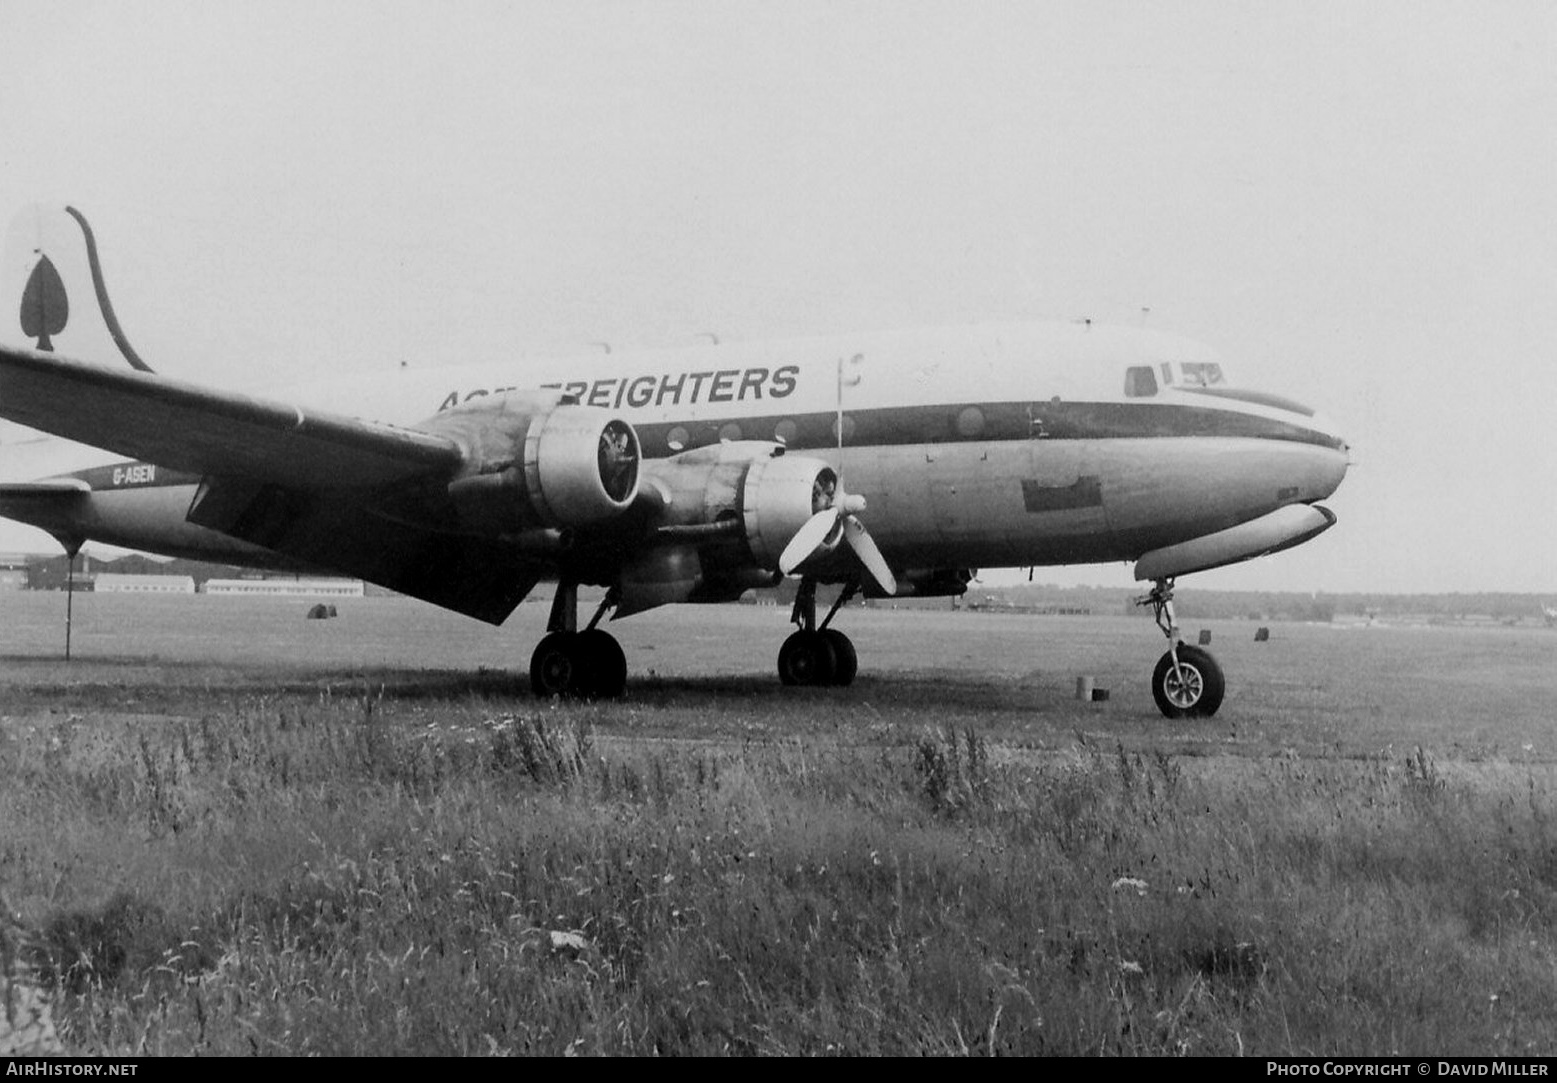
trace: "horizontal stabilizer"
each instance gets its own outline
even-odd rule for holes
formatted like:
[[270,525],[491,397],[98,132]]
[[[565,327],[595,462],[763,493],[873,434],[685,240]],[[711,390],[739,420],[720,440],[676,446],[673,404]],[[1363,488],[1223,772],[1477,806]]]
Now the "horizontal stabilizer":
[[171,468],[198,474],[213,474],[308,488],[370,487],[432,473],[451,472],[463,462],[463,452],[452,439],[430,433],[305,410],[294,405],[209,388],[138,371],[100,366],[44,352],[0,346],[0,417],[65,438]]
[[61,478],[22,482],[0,483],[0,498],[13,497],[19,499],[57,497],[91,492],[91,485],[82,478]]
[[1335,514],[1318,505],[1289,505],[1261,517],[1228,529],[1148,552],[1137,561],[1134,574],[1137,580],[1153,580],[1169,578],[1240,562],[1283,550],[1308,541],[1335,523]]
[[76,520],[92,489],[84,480],[72,478],[28,482],[0,483],[0,517],[26,523],[59,536],[74,533]]

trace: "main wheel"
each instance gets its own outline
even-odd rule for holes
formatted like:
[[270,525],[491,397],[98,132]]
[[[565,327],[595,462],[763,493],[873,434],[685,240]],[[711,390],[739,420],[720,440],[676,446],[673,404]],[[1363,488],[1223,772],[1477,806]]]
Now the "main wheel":
[[533,652],[530,670],[532,692],[539,698],[573,695],[583,668],[577,646],[578,635],[564,632],[552,632],[543,638]]
[[625,655],[618,641],[608,633],[597,628],[578,633],[576,643],[576,656],[582,664],[583,671],[576,681],[576,693],[584,698],[603,699],[621,698],[625,690],[626,674]]
[[819,633],[832,645],[834,656],[834,666],[831,683],[836,686],[845,687],[851,685],[858,671],[857,652],[851,640],[843,632],[828,627]]
[[1180,644],[1177,649],[1178,667],[1175,673],[1173,651],[1166,652],[1157,664],[1152,677],[1153,696],[1161,712],[1169,718],[1210,717],[1216,713],[1224,697],[1225,683],[1221,668],[1210,653],[1195,646]]
[[806,686],[825,685],[832,682],[836,666],[835,648],[824,633],[800,630],[790,635],[781,648],[778,658],[778,671],[782,683],[789,686]]

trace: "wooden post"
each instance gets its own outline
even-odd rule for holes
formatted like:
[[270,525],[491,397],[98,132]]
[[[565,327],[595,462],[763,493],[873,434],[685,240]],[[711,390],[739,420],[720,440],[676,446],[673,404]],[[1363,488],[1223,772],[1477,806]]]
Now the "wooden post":
[[76,558],[82,547],[82,541],[71,538],[58,538],[65,551],[67,558],[67,602],[65,648],[65,661],[70,662],[72,655],[73,600],[74,586],[74,570]]

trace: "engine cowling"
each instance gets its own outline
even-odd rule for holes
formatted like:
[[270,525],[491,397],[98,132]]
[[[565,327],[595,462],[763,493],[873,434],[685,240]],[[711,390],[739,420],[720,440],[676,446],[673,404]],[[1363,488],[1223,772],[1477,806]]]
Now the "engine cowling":
[[811,517],[828,506],[838,483],[836,472],[825,462],[810,457],[785,455],[753,461],[746,474],[741,495],[741,513],[747,541],[753,557],[761,567],[775,568],[784,549]]
[[742,567],[774,572],[783,549],[814,513],[826,507],[837,484],[837,474],[825,460],[787,453],[762,441],[720,443],[649,464],[650,484],[662,494],[665,506],[661,523],[662,532],[703,546],[705,568],[717,567],[730,574]]
[[491,533],[510,534],[539,527],[571,529],[605,523],[626,511],[638,492],[640,449],[637,433],[628,422],[605,409],[578,405],[557,394],[511,394],[442,412],[420,427],[442,433],[458,441],[466,453],[466,468],[448,484],[448,493],[465,527]]
[[732,601],[747,589],[772,587],[782,579],[778,558],[800,529],[819,511],[829,508],[839,482],[835,470],[822,459],[785,454],[781,447],[758,441],[729,442],[704,447],[646,464],[643,484],[658,493],[654,532],[659,546],[621,567],[615,584],[620,592],[618,616],[670,602]]

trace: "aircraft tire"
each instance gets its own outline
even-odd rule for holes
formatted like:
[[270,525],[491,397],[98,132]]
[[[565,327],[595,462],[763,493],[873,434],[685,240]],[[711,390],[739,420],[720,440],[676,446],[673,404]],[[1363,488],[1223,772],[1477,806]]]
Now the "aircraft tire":
[[1166,652],[1158,662],[1152,677],[1153,696],[1162,714],[1169,718],[1207,718],[1213,716],[1221,705],[1225,691],[1225,682],[1221,668],[1210,653],[1195,646],[1180,644],[1177,652],[1182,681],[1175,678],[1172,652]]
[[548,699],[557,696],[567,697],[576,693],[583,669],[581,656],[577,649],[577,635],[565,632],[553,632],[543,637],[532,654],[530,673],[533,694],[538,698]]
[[852,684],[858,669],[858,661],[856,649],[849,637],[840,631],[830,628],[819,633],[831,644],[834,655],[834,665],[831,684],[841,687],[846,687]]
[[578,633],[575,650],[583,665],[583,672],[578,683],[577,694],[586,699],[619,699],[625,692],[627,666],[624,653],[618,641],[608,633],[597,628]]
[[781,682],[787,686],[818,686],[832,683],[836,665],[836,657],[833,645],[824,633],[800,630],[790,635],[781,648],[778,658],[778,670]]

